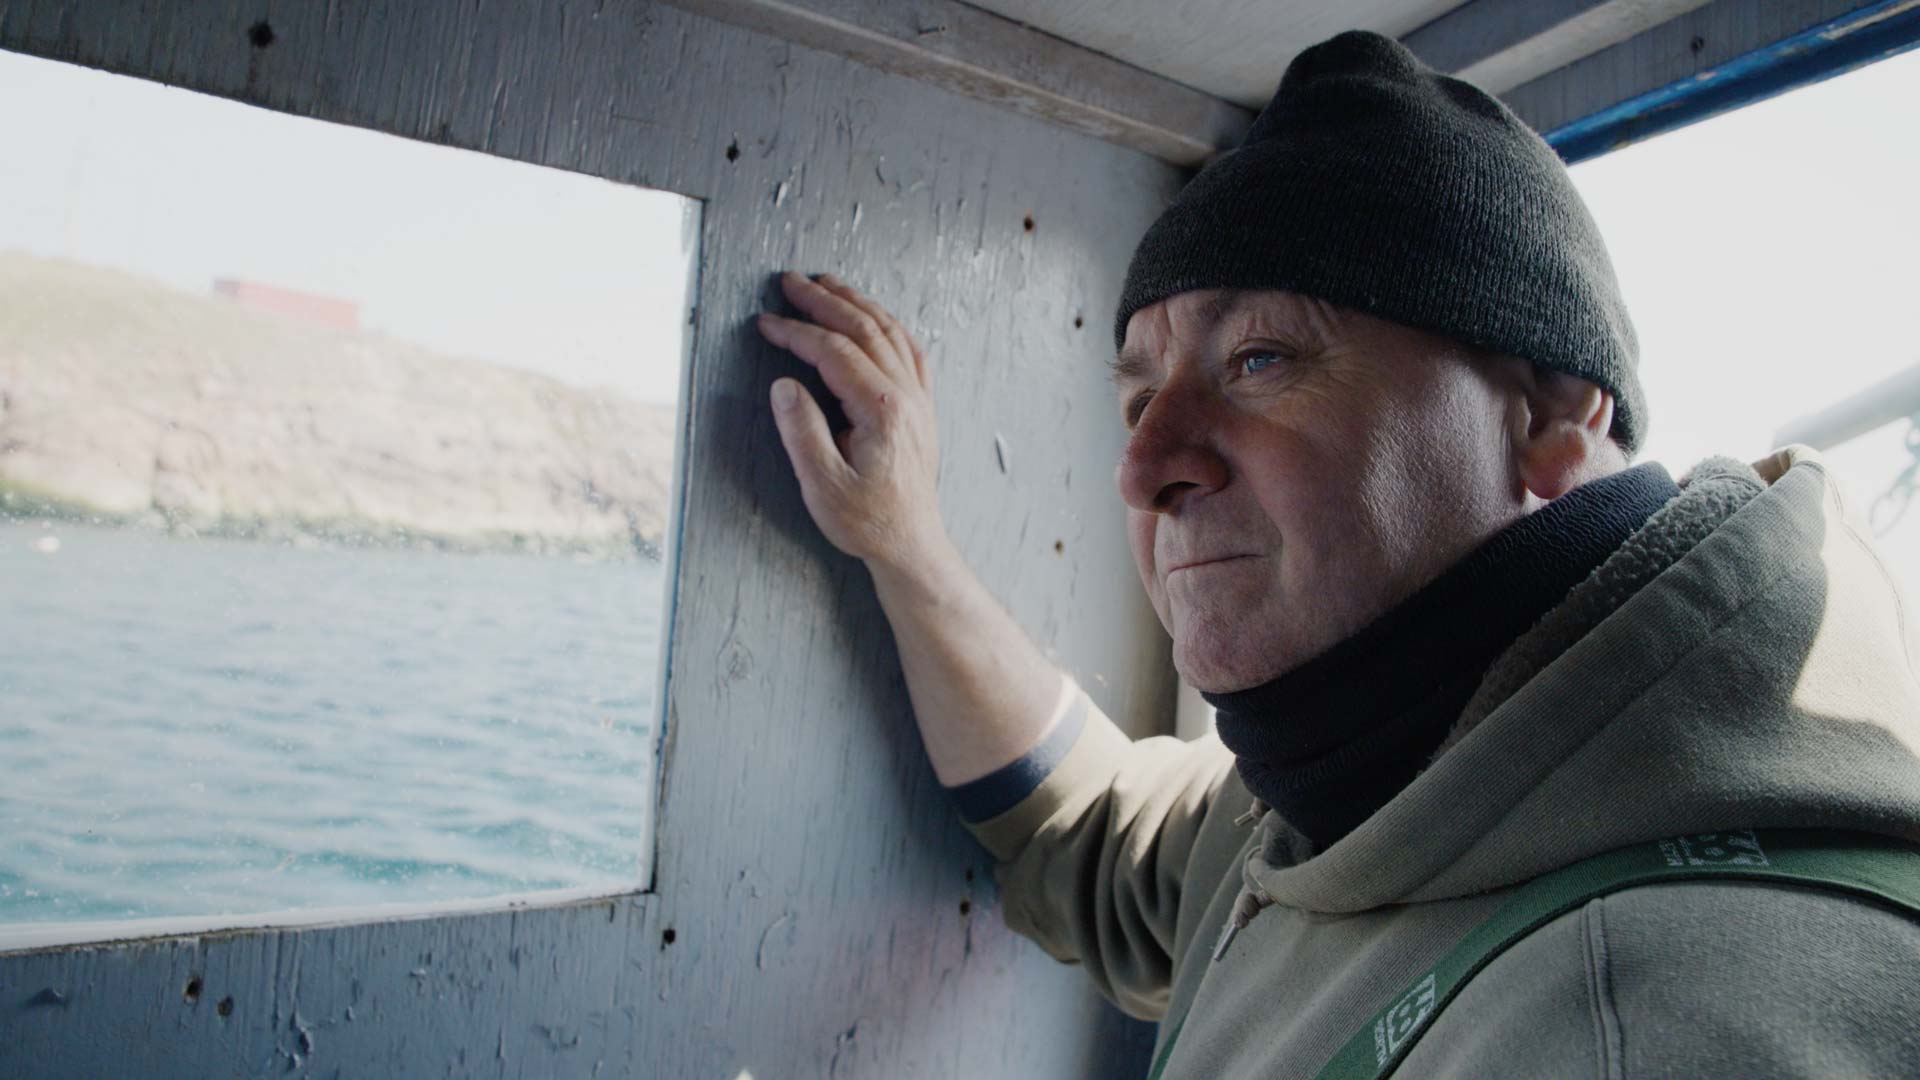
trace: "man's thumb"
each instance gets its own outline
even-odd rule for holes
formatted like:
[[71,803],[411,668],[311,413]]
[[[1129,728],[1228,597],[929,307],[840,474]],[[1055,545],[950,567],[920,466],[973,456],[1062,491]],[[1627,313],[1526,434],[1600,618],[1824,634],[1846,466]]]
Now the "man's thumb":
[[834,442],[825,416],[809,392],[793,378],[779,378],[772,385],[770,394],[776,427],[803,490],[811,490],[830,476],[835,469],[845,467],[840,451]]

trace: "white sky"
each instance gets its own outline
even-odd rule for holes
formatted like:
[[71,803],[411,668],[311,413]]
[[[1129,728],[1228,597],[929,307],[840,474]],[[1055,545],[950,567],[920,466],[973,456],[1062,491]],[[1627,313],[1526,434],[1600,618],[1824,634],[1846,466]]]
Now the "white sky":
[[552,375],[577,386],[614,388],[643,401],[671,402],[678,390],[700,205],[681,196],[256,108],[155,83],[0,51],[0,126],[8,144],[0,159],[0,249],[64,258],[156,277],[187,292],[206,294],[217,276],[238,278],[357,301],[364,326],[450,354],[479,357]]
[[[1753,461],[1773,449],[1773,434],[1789,421],[1831,405],[1920,360],[1920,76],[1919,50],[1646,141],[1575,166],[1572,175],[1602,228],[1642,343],[1641,371],[1653,420],[1642,459],[1661,460],[1677,476],[1700,459],[1718,452]],[[1912,458],[1900,445],[1909,423],[1900,420],[1825,454],[1841,470],[1853,506],[1862,516]],[[1912,594],[1920,583],[1920,498],[1899,525],[1877,541]]]

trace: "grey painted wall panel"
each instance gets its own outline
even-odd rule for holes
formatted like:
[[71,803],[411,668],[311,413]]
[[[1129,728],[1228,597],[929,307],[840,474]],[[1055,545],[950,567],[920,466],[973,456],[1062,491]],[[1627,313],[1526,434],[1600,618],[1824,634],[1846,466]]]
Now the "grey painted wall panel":
[[[921,756],[890,641],[862,569],[831,552],[807,522],[763,403],[768,382],[795,362],[760,345],[750,325],[780,267],[835,270],[874,292],[932,340],[944,444],[942,501],[961,548],[1017,617],[1118,718],[1139,733],[1170,723],[1171,690],[1164,643],[1134,579],[1110,476],[1122,435],[1104,379],[1105,327],[1131,245],[1181,181],[1175,170],[1135,152],[749,32],[646,3],[497,0],[458,5],[92,1],[0,5],[0,46],[150,77],[280,109],[676,191],[706,199],[685,520],[669,690],[670,725],[653,892],[554,908],[336,927],[224,934],[0,957],[0,1076],[182,1075],[733,1076],[1081,1076],[1139,1069],[1142,1031],[1099,1002],[1076,976],[1003,928],[984,853],[959,828]],[[266,18],[277,40],[264,50],[248,44],[247,28]]]

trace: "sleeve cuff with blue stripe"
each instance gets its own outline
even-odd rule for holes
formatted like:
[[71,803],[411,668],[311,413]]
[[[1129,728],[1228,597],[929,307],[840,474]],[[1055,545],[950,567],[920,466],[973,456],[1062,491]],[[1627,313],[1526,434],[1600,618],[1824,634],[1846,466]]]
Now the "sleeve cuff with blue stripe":
[[963,819],[970,823],[985,822],[1010,810],[1034,792],[1058,767],[1078,740],[1087,720],[1088,699],[1071,681],[1063,679],[1062,693],[1047,735],[1023,756],[985,776],[947,789]]

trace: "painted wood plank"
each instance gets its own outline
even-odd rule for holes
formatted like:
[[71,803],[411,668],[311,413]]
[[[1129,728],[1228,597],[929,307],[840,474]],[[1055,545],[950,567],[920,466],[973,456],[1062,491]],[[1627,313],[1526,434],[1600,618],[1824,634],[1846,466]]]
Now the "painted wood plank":
[[1286,66],[1298,52],[1347,29],[1368,29],[1398,38],[1462,5],[1460,0],[1259,0],[976,0],[979,6],[1256,111],[1270,99]]
[[1143,1061],[1142,1031],[1001,923],[986,856],[958,826],[919,752],[891,643],[861,568],[832,553],[808,523],[763,403],[768,382],[795,363],[759,343],[749,324],[781,267],[839,271],[903,313],[933,345],[944,443],[942,502],[960,546],[1019,621],[1133,731],[1163,730],[1173,709],[1164,640],[1136,584],[1110,475],[1122,438],[1104,379],[1108,321],[1131,245],[1181,181],[1173,167],[1110,143],[786,42],[654,4],[498,0],[478,5],[266,3],[155,6],[135,0],[33,1],[0,7],[0,44],[313,116],[689,194],[705,200],[687,499],[669,682],[670,731],[652,891],[604,902],[362,925],[221,934],[0,957],[0,1075],[119,1075],[790,1076],[1125,1076]]
[[911,6],[885,0],[669,0],[678,7],[839,55],[1081,131],[1180,165],[1196,166],[1237,143],[1251,123],[1252,112],[1063,39],[1037,32],[972,5],[951,0],[920,0]]
[[1473,0],[1407,35],[1401,40],[1426,62],[1440,70],[1451,72],[1497,95],[1703,5],[1707,0]]
[[1550,131],[1657,88],[1697,76],[1742,55],[1864,6],[1859,0],[1716,0],[1504,93],[1503,99],[1526,121],[1540,131]]

